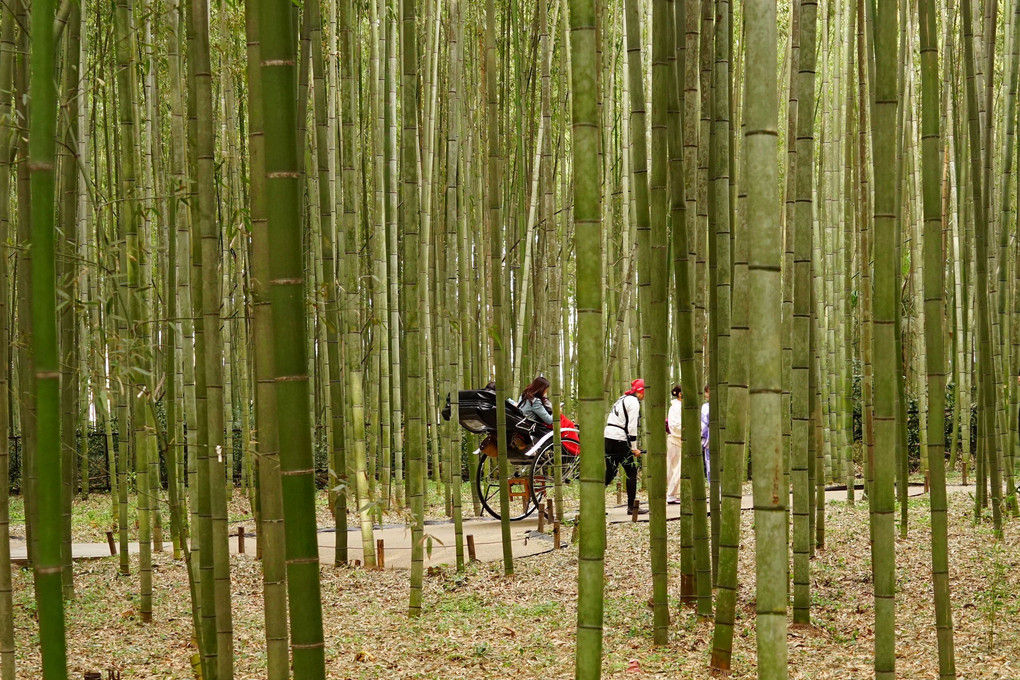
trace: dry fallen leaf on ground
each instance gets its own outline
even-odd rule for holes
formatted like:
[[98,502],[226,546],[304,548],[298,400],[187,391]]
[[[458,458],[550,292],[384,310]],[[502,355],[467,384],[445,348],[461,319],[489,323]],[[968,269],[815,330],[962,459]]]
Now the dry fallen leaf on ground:
[[[515,578],[504,578],[501,564],[471,564],[462,575],[448,568],[425,580],[423,615],[408,619],[408,572],[323,567],[321,573],[327,677],[333,680],[528,680],[568,680],[574,677],[577,546],[515,561]],[[154,575],[154,621],[146,625],[137,618],[137,558],[133,558],[131,577],[119,577],[117,558],[75,563],[76,599],[66,602],[69,677],[82,677],[85,671],[116,667],[124,679],[191,679],[192,638],[189,589],[184,565],[165,553],[152,556],[160,571]],[[652,645],[652,611],[645,606],[651,593],[647,523],[610,525],[607,531],[603,678],[633,678],[632,660],[646,677],[695,680],[707,677],[713,627],[679,603],[679,522],[667,523],[670,576],[669,604],[673,620],[665,647]],[[873,675],[873,598],[865,500],[855,507],[831,504],[826,515],[827,548],[812,558],[812,626],[790,631],[790,680],[859,680]],[[1020,549],[1013,540],[993,545],[990,524],[972,525],[973,501],[964,495],[950,495],[950,571],[959,680],[1019,680],[1020,671]],[[919,680],[939,677],[932,599],[929,509],[926,500],[912,500],[908,538],[897,545],[897,678]],[[263,680],[266,667],[261,567],[253,558],[231,557],[235,680]],[[756,679],[755,588],[753,513],[742,513],[742,545],[731,679]],[[13,576],[18,678],[41,677],[31,571],[16,569]],[[1016,520],[1007,520],[1006,536],[1016,534]]]

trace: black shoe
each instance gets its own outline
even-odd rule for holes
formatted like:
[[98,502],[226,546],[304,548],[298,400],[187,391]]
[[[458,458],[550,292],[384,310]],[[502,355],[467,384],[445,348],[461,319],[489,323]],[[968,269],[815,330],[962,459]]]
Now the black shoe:
[[648,510],[640,507],[640,505],[636,505],[629,508],[629,514],[634,515],[632,514],[643,515],[648,514]]

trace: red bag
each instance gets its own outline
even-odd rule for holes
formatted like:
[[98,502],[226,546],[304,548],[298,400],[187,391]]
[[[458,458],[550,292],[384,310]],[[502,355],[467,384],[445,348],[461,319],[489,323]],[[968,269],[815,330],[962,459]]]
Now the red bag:
[[[562,413],[560,422],[561,432],[561,440],[564,451],[570,455],[575,456],[579,455],[580,451],[580,442],[576,424],[564,415]],[[569,428],[575,430],[570,432],[562,431]]]

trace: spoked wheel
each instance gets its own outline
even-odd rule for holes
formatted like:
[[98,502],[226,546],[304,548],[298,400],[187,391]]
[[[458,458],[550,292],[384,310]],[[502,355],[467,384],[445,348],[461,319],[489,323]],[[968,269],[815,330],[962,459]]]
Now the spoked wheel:
[[[508,461],[509,473],[508,481],[510,496],[511,522],[528,517],[537,507],[533,497],[529,472],[532,460],[521,463]],[[497,458],[480,453],[476,485],[480,499],[486,512],[496,519],[500,519],[499,508],[499,479]]]
[[[535,457],[529,473],[529,477],[533,503],[537,507],[543,502],[546,495],[552,493],[554,488],[554,444],[551,439],[546,445]],[[579,456],[562,449],[562,482],[566,485],[579,477]]]

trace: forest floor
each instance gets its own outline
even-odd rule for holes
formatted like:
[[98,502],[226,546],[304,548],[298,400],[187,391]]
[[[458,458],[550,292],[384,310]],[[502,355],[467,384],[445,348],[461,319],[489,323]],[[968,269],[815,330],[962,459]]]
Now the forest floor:
[[[501,563],[471,564],[462,575],[451,568],[434,569],[426,578],[423,616],[415,621],[407,618],[408,572],[323,567],[321,574],[329,678],[465,678],[573,678],[577,546],[516,561],[514,577],[504,577]],[[80,678],[87,670],[120,669],[123,678],[190,678],[191,630],[187,579],[183,564],[165,553],[154,555],[154,623],[144,625],[137,616],[137,577],[118,577],[115,557],[75,563],[76,599],[67,604],[69,677]],[[607,529],[604,656],[605,678],[706,678],[713,626],[679,605],[679,522],[668,522],[671,621],[669,644],[652,646],[647,523],[612,524]],[[958,678],[1020,679],[1020,551],[1015,540],[1017,520],[1006,525],[1006,541],[993,542],[989,519],[974,526],[972,500],[962,493],[950,496],[950,567]],[[866,503],[833,502],[826,513],[826,545],[812,561],[812,627],[789,630],[791,679],[872,678],[873,608]],[[897,540],[897,677],[915,679],[938,677],[930,565],[930,517],[927,497],[910,499],[909,538]],[[232,566],[235,678],[245,680],[264,677],[265,654],[260,565],[255,559],[234,556]],[[753,513],[742,514],[742,544],[732,678],[755,678]],[[18,678],[41,677],[31,572],[15,569],[14,588]],[[95,495],[75,508],[75,540],[104,540],[110,497]],[[244,520],[240,494],[236,494],[231,520]]]

